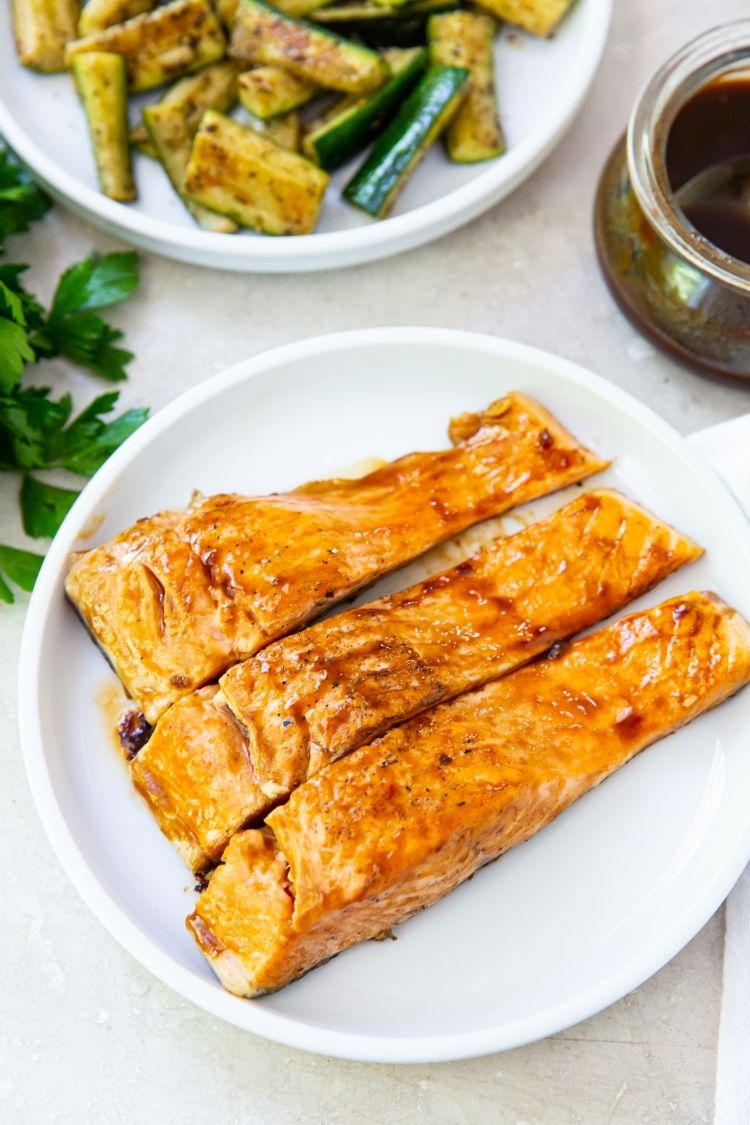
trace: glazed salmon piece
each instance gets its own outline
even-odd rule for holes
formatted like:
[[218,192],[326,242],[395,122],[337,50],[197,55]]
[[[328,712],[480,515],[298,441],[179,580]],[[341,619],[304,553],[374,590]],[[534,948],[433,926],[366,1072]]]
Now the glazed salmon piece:
[[253,996],[277,989],[348,946],[384,931],[444,896],[479,867],[533,835],[643,749],[723,701],[750,680],[750,625],[712,594],[692,593],[627,617],[570,645],[561,656],[545,659],[413,719],[313,776],[268,817],[268,829],[235,835],[187,924],[226,988],[239,995]]
[[618,493],[601,490],[586,494],[513,537],[500,539],[459,565],[403,592],[357,607],[274,644],[229,671],[220,682],[223,698],[245,730],[258,784],[270,798],[283,798],[320,768],[416,714],[508,672],[547,650],[551,644],[593,625],[701,554],[701,548]]
[[172,842],[191,869],[200,871],[220,858],[227,841],[225,825],[228,821],[239,825],[258,820],[270,808],[270,803],[256,784],[245,735],[219,695],[217,685],[209,685],[191,694],[170,708],[159,722],[149,741],[131,762],[131,776],[136,787],[146,800],[162,831]]
[[141,520],[111,541],[73,556],[65,591],[141,711],[151,724],[177,699],[218,678],[227,668],[295,629],[325,609],[467,527],[602,470],[607,463],[583,447],[543,408],[521,394],[509,394],[482,413],[454,418],[449,431],[455,447],[440,452],[409,454],[360,479],[313,482],[292,492],[259,498],[225,495],[197,499],[186,509]]
[[510,537],[499,539],[469,560],[410,589],[342,613],[272,645],[225,675],[220,693],[202,697],[199,709],[189,696],[169,709],[132,765],[134,782],[153,808],[163,828],[195,870],[216,863],[233,833],[257,819],[323,766],[419,712],[519,667],[557,642],[600,621],[700,554],[695,544],[616,492],[599,491],[581,496],[547,518]]

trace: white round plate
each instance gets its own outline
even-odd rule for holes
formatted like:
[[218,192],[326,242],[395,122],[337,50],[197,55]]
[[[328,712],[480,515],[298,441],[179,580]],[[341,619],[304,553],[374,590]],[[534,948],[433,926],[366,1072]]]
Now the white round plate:
[[[94,165],[83,116],[68,75],[42,76],[19,66],[15,53],[8,9],[0,21],[0,131],[37,178],[61,201],[89,221],[137,246],[199,265],[242,271],[284,272],[327,269],[370,261],[422,244],[471,220],[516,188],[541,162],[570,126],[591,84],[603,50],[611,9],[611,0],[579,0],[552,39],[542,40],[507,31],[500,34],[497,46],[498,97],[510,151],[500,160],[478,165],[451,165],[437,145],[413,176],[388,220],[374,221],[344,202],[340,193],[356,166],[356,161],[334,174],[317,232],[309,236],[276,238],[249,233],[231,236],[209,233],[198,228],[172,191],[161,168],[144,156],[136,155],[136,174],[140,195],[137,204],[122,205],[105,198],[97,189]],[[134,101],[134,109],[160,96],[158,92]]]
[[[396,929],[397,941],[369,942],[349,950],[272,997],[249,1002],[224,993],[182,924],[195,898],[190,876],[132,788],[96,700],[113,676],[63,596],[66,561],[82,530],[96,526],[96,542],[162,507],[182,506],[193,490],[262,493],[334,475],[370,455],[389,459],[414,449],[444,447],[449,416],[483,406],[513,388],[536,396],[590,447],[617,460],[594,483],[619,488],[705,545],[706,556],[641,600],[646,605],[694,588],[710,588],[750,615],[750,527],[732,497],[679,435],[637,401],[593,374],[547,353],[488,336],[413,327],[362,331],[298,343],[246,361],[181,396],[129,439],[84,490],[54,541],[32,597],[21,653],[19,711],[26,766],[41,819],[72,882],[103,924],[142,964],[184,996],[230,1023],[283,1043],[330,1055],[373,1061],[425,1062],[474,1056],[520,1045],[567,1027],[620,998],[669,960],[715,912],[749,859],[750,690],[649,750],[575,805],[542,833],[483,870],[443,901]],[[570,498],[562,493],[532,505],[519,519],[541,516]],[[390,589],[425,571],[423,565],[390,580]],[[446,566],[445,550],[432,557],[434,570]],[[508,532],[520,524],[505,518]]]

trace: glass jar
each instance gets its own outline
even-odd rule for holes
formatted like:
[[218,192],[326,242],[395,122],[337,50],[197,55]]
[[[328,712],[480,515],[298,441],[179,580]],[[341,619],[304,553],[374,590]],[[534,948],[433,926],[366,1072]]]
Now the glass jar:
[[682,106],[700,89],[722,76],[750,78],[750,18],[708,31],[687,45],[656,72],[637,98],[625,136],[619,141],[606,164],[599,183],[595,207],[595,234],[597,251],[603,274],[616,301],[637,327],[673,357],[705,373],[750,380],[750,265],[725,253],[702,236],[682,214],[671,189],[666,164],[666,149],[670,128]]

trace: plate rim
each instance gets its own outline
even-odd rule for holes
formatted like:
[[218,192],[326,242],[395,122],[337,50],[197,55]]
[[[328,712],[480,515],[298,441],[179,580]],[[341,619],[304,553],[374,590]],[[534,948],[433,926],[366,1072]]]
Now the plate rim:
[[249,357],[188,390],[161,409],[121,446],[84,488],[66,518],[48,552],[29,603],[19,655],[18,715],[23,762],[37,812],[58,861],[92,913],[128,953],[181,996],[226,1022],[282,1044],[316,1053],[356,1061],[388,1063],[430,1063],[472,1058],[522,1046],[572,1026],[611,1005],[650,977],[685,946],[719,907],[750,859],[750,821],[742,828],[700,892],[681,911],[660,938],[605,978],[570,1000],[537,1014],[497,1027],[446,1035],[393,1037],[323,1029],[223,993],[215,982],[197,979],[190,970],[179,965],[138,928],[109,895],[71,835],[48,773],[37,705],[39,667],[48,608],[59,593],[65,562],[79,531],[123,469],[175,422],[218,394],[296,360],[344,349],[394,343],[461,348],[542,365],[550,374],[597,395],[640,422],[701,476],[710,496],[744,544],[750,560],[750,524],[735,497],[699,453],[669,423],[624,390],[578,364],[547,351],[509,339],[460,330],[420,327],[364,329],[309,338]]
[[473,179],[433,201],[400,215],[349,229],[288,238],[251,237],[234,239],[194,227],[179,227],[110,200],[88,184],[84,184],[50,158],[16,121],[10,106],[0,96],[0,132],[25,165],[53,196],[80,216],[125,241],[168,257],[198,265],[247,272],[298,272],[336,268],[376,260],[428,242],[470,222],[514,190],[533,173],[569,129],[594,81],[606,44],[614,0],[579,0],[586,8],[580,64],[572,69],[544,124],[500,160],[491,163]]

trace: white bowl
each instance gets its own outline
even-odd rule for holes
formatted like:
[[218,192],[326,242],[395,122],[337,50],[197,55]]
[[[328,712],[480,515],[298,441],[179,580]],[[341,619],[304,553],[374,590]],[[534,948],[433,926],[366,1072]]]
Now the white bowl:
[[[472,166],[450,164],[437,145],[412,177],[389,220],[373,221],[344,202],[340,194],[357,162],[335,173],[317,233],[308,236],[275,238],[249,233],[230,236],[207,233],[196,226],[172,191],[161,168],[144,156],[136,156],[136,175],[140,194],[138,202],[127,206],[110,200],[98,192],[91,151],[83,116],[68,75],[42,76],[20,67],[15,52],[8,8],[0,24],[0,131],[27,166],[55,197],[86,219],[128,242],[167,256],[200,265],[242,271],[283,272],[326,269],[370,261],[422,244],[469,221],[503,198],[529,176],[562,137],[576,115],[591,84],[603,50],[611,11],[611,0],[579,0],[554,37],[543,41],[513,33],[500,34],[497,49],[498,98],[511,149],[499,160]],[[137,100],[138,106],[160,95],[156,93]]]
[[[31,600],[21,653],[19,711],[26,767],[41,820],[68,875],[99,919],[143,965],[194,1003],[238,1026],[293,1046],[359,1060],[419,1062],[460,1058],[517,1046],[571,1025],[623,996],[673,956],[716,910],[750,857],[749,690],[641,755],[528,843],[515,849],[435,906],[397,928],[397,942],[362,943],[272,997],[249,1002],[224,993],[183,925],[193,903],[192,879],[132,788],[96,700],[114,677],[63,596],[68,555],[83,529],[95,526],[100,541],[143,515],[187,502],[192,489],[264,492],[334,475],[370,454],[389,458],[413,449],[444,447],[449,416],[481,407],[513,387],[536,396],[592,448],[617,460],[591,484],[616,486],[704,544],[707,555],[635,604],[647,605],[693,588],[711,588],[749,615],[750,527],[729,493],[680,436],[643,405],[603,380],[559,358],[512,342],[459,332],[414,328],[363,331],[298,343],[242,363],[185,394],[153,418],[116,453],[83,491],[52,545]],[[365,599],[425,575],[423,561],[379,584]],[[517,518],[543,515],[580,492],[575,489],[535,503]],[[447,564],[440,550],[428,563],[434,572]],[[520,525],[506,516],[508,532]]]

